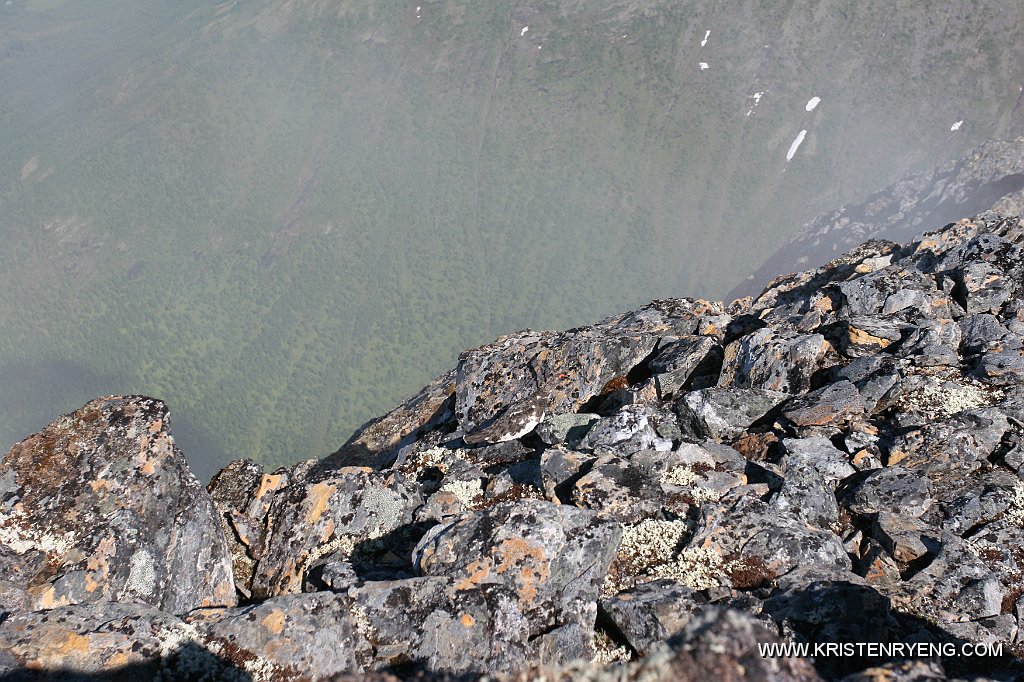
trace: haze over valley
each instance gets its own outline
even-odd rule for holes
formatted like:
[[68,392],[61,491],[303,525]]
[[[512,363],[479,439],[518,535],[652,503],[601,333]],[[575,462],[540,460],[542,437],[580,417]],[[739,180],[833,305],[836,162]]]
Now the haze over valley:
[[201,479],[236,457],[252,457],[268,467],[334,452],[356,428],[454,365],[459,352],[520,328],[550,329],[585,324],[660,297],[724,297],[816,215],[865,198],[901,176],[963,157],[988,139],[1024,136],[1024,6],[1001,1],[938,4],[881,2],[697,3],[646,1],[389,2],[322,0],[130,0],[7,0],[0,10],[0,447],[5,448],[98,395],[136,393],[159,397],[171,406],[175,437]]

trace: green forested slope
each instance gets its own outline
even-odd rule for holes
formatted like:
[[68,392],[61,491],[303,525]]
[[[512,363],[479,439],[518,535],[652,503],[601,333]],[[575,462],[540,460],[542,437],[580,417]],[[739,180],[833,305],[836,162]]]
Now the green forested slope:
[[[813,214],[863,196],[904,172],[961,154],[988,137],[1020,134],[1012,115],[1023,79],[1024,11],[1010,3],[793,3],[549,2],[342,2],[335,0],[255,0],[218,3],[152,0],[15,0],[0,7],[0,436],[4,447],[101,392],[142,392],[170,402],[178,438],[199,473],[207,475],[232,457],[251,456],[272,465],[332,451],[359,425],[452,365],[459,350],[520,327],[563,327],[589,322],[657,296],[724,294]],[[801,128],[808,136],[787,165],[786,153]],[[823,99],[811,113],[804,106],[813,95]]]

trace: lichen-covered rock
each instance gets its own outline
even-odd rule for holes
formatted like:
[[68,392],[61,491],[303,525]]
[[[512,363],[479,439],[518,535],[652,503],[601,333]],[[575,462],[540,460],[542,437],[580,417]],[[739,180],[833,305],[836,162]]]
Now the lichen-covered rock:
[[502,337],[491,344],[463,353],[460,358],[457,375],[455,412],[460,426],[465,432],[472,432],[486,426],[510,406],[540,395],[544,396],[550,414],[574,412],[591,399],[628,383],[628,376],[655,348],[661,336],[682,336],[696,333],[703,318],[723,314],[720,304],[683,299],[653,302],[644,308],[593,326],[560,333],[526,331]]
[[755,388],[796,394],[808,392],[812,387],[812,379],[818,371],[833,364],[834,351],[821,334],[802,334],[792,331],[763,328],[734,341],[726,347],[722,368],[718,383],[719,387]]
[[931,508],[934,502],[928,480],[913,471],[897,466],[891,466],[870,471],[865,478],[849,490],[844,504],[853,512],[864,516],[897,510],[902,514],[918,518]]
[[325,460],[325,465],[330,467],[353,466],[369,466],[373,468],[382,468],[393,461],[401,448],[415,441],[416,437],[434,428],[441,428],[454,418],[455,369],[443,374],[386,415],[371,421],[362,427],[336,452]]
[[[799,568],[811,568],[821,579],[848,574],[853,566],[839,538],[831,532],[813,527],[788,510],[783,512],[750,495],[742,495],[727,505],[720,505],[704,510],[688,545],[716,555],[726,564],[741,562],[761,574],[759,583],[766,584]],[[813,573],[801,576],[802,580],[811,581]]]
[[659,348],[656,354],[649,363],[649,368],[655,380],[659,396],[664,400],[672,397],[699,379],[710,380],[713,384],[721,366],[723,349],[716,339],[708,336],[689,336],[670,341]]
[[674,403],[683,431],[699,438],[708,438],[718,440],[731,440],[743,434],[745,430],[790,396],[777,391],[747,388],[713,388],[689,392]]
[[863,414],[865,410],[865,405],[856,387],[848,381],[838,381],[786,403],[781,414],[798,427],[819,426],[838,423]]
[[266,541],[253,575],[252,590],[254,595],[262,597],[299,592],[310,569],[323,559],[344,560],[358,547],[367,550],[367,544],[376,541],[413,522],[413,513],[423,502],[418,486],[398,473],[379,474],[364,468],[346,467],[320,477],[300,477],[276,494],[267,512]]
[[197,607],[236,603],[230,558],[222,528],[209,495],[189,469],[171,434],[169,409],[161,402],[150,398],[110,396],[93,401],[12,447],[0,464],[0,552],[0,575],[25,589],[32,610],[101,600],[146,603],[172,613],[182,613]]
[[[463,354],[459,365],[388,415],[365,425],[336,455],[267,472],[242,459],[215,476],[208,498],[183,485],[159,511],[146,524],[109,513],[125,503],[150,505],[138,482],[160,469],[149,445],[124,446],[96,436],[105,428],[87,420],[55,426],[60,447],[20,444],[0,469],[0,640],[0,673],[28,665],[79,665],[99,676],[115,674],[114,645],[130,651],[130,670],[189,678],[338,679],[374,670],[436,680],[596,680],[838,679],[865,669],[898,679],[984,672],[1007,680],[1022,669],[1010,660],[948,657],[929,669],[832,654],[811,662],[762,656],[757,642],[816,644],[891,642],[995,644],[1024,661],[1024,395],[1019,360],[1024,349],[1024,232],[1018,222],[987,213],[902,245],[879,241],[866,244],[813,271],[779,278],[760,297],[723,305],[691,300],[660,301],[590,327],[564,332],[520,332]],[[109,528],[117,528],[116,546],[138,547],[139,528],[160,535],[191,514],[208,522],[183,543],[195,553],[182,579],[197,594],[208,587],[193,570],[226,532],[242,607],[208,607],[177,616],[145,606],[101,601],[39,613],[41,594],[79,595],[86,576],[102,600],[134,596],[122,582],[123,556],[108,562]],[[102,528],[82,548],[72,547],[39,510],[40,479],[73,494],[45,497],[68,524],[84,516]],[[185,607],[163,595],[153,602],[178,611],[205,603],[195,596]],[[182,673],[181,661],[204,661],[205,671]],[[103,469],[82,452],[108,452]],[[57,484],[52,473],[65,468],[77,475]],[[130,567],[128,582],[148,575]]]
[[271,598],[258,604],[230,609],[203,609],[190,614],[185,621],[205,648],[255,680],[323,679],[342,673],[358,671],[373,660],[368,632],[353,599],[347,595],[327,592],[312,594],[288,595]]
[[666,639],[683,628],[706,608],[709,602],[706,596],[674,581],[662,579],[642,584],[601,601],[601,610],[626,639],[631,648],[641,655],[647,655],[656,644]]
[[37,679],[99,679],[132,682],[142,679],[180,679],[247,682],[253,678],[248,673],[201,644],[195,629],[176,617],[147,605],[101,601],[60,607],[47,611],[18,613],[0,622],[0,650],[15,666],[4,679],[26,680]]
[[471,590],[493,585],[502,587],[506,606],[522,618],[521,625],[535,636],[560,626],[579,625],[585,633],[593,630],[598,590],[621,538],[621,527],[616,522],[603,520],[592,512],[538,500],[520,500],[475,513],[462,521],[433,529],[417,545],[414,554],[418,566],[425,575],[450,577],[456,580],[456,590]]

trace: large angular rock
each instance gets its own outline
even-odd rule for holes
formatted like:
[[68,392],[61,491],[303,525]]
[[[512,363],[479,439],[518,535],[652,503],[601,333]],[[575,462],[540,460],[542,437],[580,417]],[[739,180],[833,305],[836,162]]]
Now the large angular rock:
[[312,676],[321,680],[342,673],[358,671],[373,661],[372,648],[358,610],[354,610],[354,601],[349,595],[319,592],[311,594],[289,595],[272,598],[255,605],[228,609],[207,609],[194,612],[187,617],[186,622],[204,648],[258,680],[299,679]]
[[7,501],[0,509],[0,572],[8,581],[25,588],[30,609],[45,609],[84,602],[111,601],[146,603],[171,613],[182,613],[198,607],[235,604],[231,562],[223,530],[209,495],[192,473],[170,432],[170,414],[165,404],[152,398],[111,396],[94,400],[12,447],[0,464],[0,498]]
[[804,393],[812,389],[812,378],[822,369],[833,364],[834,351],[821,334],[802,334],[792,331],[763,328],[730,343],[725,350],[722,370],[718,383],[719,387],[755,388],[797,394]]
[[396,530],[413,522],[413,512],[423,503],[418,484],[405,480],[401,473],[386,474],[376,473],[364,468],[345,467],[322,477],[298,477],[274,496],[267,513],[267,530],[261,557],[253,573],[252,591],[255,596],[264,597],[299,592],[310,570],[322,560],[345,560],[359,547],[369,542],[381,540]]
[[627,640],[630,646],[641,655],[647,655],[655,645],[679,631],[708,607],[708,598],[701,593],[670,580],[654,580],[637,586],[602,601],[601,610]]
[[856,514],[868,516],[896,510],[912,517],[920,517],[932,507],[935,501],[932,495],[931,484],[927,479],[916,472],[899,466],[891,466],[871,471],[848,491],[843,499],[843,504]]
[[491,344],[461,354],[457,372],[455,412],[460,426],[465,432],[472,432],[488,426],[509,408],[540,396],[544,398],[548,413],[556,414],[576,411],[591,399],[625,385],[630,372],[644,361],[656,346],[661,336],[682,336],[696,333],[702,318],[720,316],[723,312],[720,305],[697,300],[681,299],[654,302],[642,309],[606,320],[598,325],[559,333],[526,331],[502,337]]
[[324,465],[330,467],[353,466],[369,466],[375,468],[383,468],[392,462],[401,448],[415,441],[416,437],[427,431],[440,427],[454,418],[455,371],[451,370],[440,376],[417,393],[387,414],[365,424],[336,452],[325,460]]
[[725,441],[737,438],[748,428],[789,397],[786,393],[761,389],[712,387],[687,393],[675,402],[675,407],[683,431],[697,438]]
[[521,500],[495,506],[453,524],[435,527],[417,545],[414,554],[418,566],[424,575],[452,577],[458,590],[470,590],[489,585],[499,586],[503,590],[508,609],[513,609],[523,617],[522,626],[537,635],[554,627],[577,626],[587,633],[593,629],[599,587],[621,539],[622,530],[618,523],[601,519],[592,512],[538,500]]
[[687,546],[714,553],[726,564],[741,562],[760,572],[762,583],[770,582],[798,569],[813,568],[812,572],[801,576],[801,580],[808,582],[816,578],[823,579],[849,574],[851,566],[850,560],[839,538],[831,532],[811,527],[793,512],[783,512],[750,495],[744,495],[726,505],[703,509],[701,516]]

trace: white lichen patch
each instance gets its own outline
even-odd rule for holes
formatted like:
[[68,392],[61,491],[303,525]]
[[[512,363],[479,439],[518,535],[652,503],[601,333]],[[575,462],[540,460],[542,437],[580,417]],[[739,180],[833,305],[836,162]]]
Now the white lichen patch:
[[681,520],[664,521],[660,520],[644,520],[637,524],[625,527],[620,545],[602,588],[602,594],[611,595],[644,581],[641,577],[651,575],[652,571],[658,567],[675,561],[682,545],[691,528],[690,524]]
[[708,502],[718,502],[723,494],[719,491],[709,487],[700,485],[694,485],[689,489],[689,494],[695,504],[698,506]]
[[336,553],[340,561],[351,557],[355,547],[355,538],[346,534],[345,536],[337,537],[326,543],[313,548],[309,552],[302,564],[298,572],[299,577],[304,576],[315,562],[324,557]]
[[726,567],[719,554],[710,548],[686,548],[671,562],[655,567],[651,573],[653,577],[671,579],[695,590],[708,589],[721,586],[726,572]]
[[603,666],[629,662],[631,659],[631,654],[629,648],[623,645],[617,645],[603,629],[598,628],[595,632],[593,640],[594,656],[594,662]]
[[909,387],[898,399],[896,405],[900,410],[916,412],[929,419],[937,419],[946,418],[964,411],[978,409],[990,406],[998,402],[1003,396],[1002,391],[985,385],[967,376],[956,382],[943,380],[937,377],[921,377],[914,382],[908,382]]
[[63,557],[74,545],[74,534],[69,532],[60,534],[48,532],[41,524],[34,523],[25,512],[23,507],[19,502],[6,511],[0,511],[0,544],[9,548],[18,554],[24,554],[30,551],[39,551],[54,557]]
[[376,632],[370,620],[368,613],[362,606],[357,604],[352,606],[350,612],[350,616],[353,628],[357,635],[368,641],[372,641],[376,634]]
[[439,490],[439,492],[446,492],[452,495],[465,507],[469,508],[482,500],[483,496],[483,489],[480,479],[473,479],[471,480],[457,480],[444,483]]
[[1015,483],[1012,500],[1005,514],[1005,519],[1009,522],[1019,526],[1024,527],[1024,482],[1019,481]]
[[465,451],[460,449],[452,449],[441,447],[433,447],[412,453],[401,467],[402,470],[419,472],[428,469],[436,469],[445,475],[453,463],[457,461],[463,461],[467,458]]
[[698,479],[698,475],[690,466],[683,464],[674,467],[666,471],[661,478],[661,483],[671,485],[684,487],[693,485]]
[[156,568],[153,558],[149,552],[143,549],[135,553],[130,560],[130,568],[126,587],[136,595],[152,595],[156,586]]

